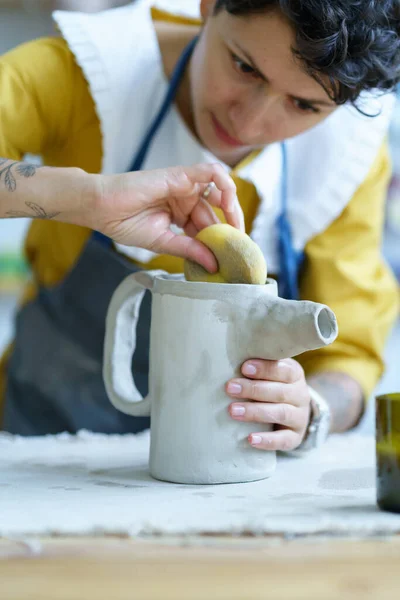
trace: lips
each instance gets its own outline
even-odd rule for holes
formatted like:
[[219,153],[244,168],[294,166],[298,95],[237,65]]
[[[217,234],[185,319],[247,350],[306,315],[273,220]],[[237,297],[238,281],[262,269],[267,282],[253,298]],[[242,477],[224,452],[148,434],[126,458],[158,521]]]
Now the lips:
[[211,115],[211,119],[215,133],[219,140],[223,142],[226,145],[237,148],[243,146],[242,142],[236,139],[229,135],[229,134],[220,123],[212,113]]

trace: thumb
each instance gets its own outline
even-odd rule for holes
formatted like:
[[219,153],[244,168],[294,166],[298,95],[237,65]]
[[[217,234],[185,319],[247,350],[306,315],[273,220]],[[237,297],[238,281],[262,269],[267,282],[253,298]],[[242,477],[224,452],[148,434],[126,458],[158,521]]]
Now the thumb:
[[199,241],[185,235],[177,235],[170,231],[164,234],[163,238],[158,240],[157,249],[158,252],[181,257],[190,260],[199,264],[211,273],[215,273],[218,269],[218,263],[213,253],[203,244]]

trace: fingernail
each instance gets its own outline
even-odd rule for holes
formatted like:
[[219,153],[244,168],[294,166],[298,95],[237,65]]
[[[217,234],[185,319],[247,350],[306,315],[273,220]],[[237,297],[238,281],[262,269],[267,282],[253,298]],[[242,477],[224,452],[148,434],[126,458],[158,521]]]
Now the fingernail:
[[250,438],[250,443],[253,445],[257,445],[261,444],[262,440],[261,436],[257,435],[252,435]]
[[255,375],[257,371],[256,367],[252,364],[245,364],[243,368],[243,373],[246,375]]
[[232,405],[231,408],[231,412],[232,416],[243,416],[245,413],[245,408],[244,406],[236,405]]
[[229,383],[227,387],[228,394],[229,393],[235,395],[240,394],[242,391],[242,387],[240,384],[234,383]]

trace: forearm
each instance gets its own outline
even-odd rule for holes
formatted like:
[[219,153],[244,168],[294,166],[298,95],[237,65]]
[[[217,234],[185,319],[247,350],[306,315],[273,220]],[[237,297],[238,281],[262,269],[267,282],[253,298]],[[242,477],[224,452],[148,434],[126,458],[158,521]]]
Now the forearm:
[[54,219],[70,223],[90,226],[91,217],[90,217],[92,197],[92,178],[81,169],[73,168],[60,168],[40,167],[27,163],[0,158],[0,218],[16,218],[20,217],[48,219]]
[[337,433],[344,432],[351,429],[357,425],[363,413],[364,407],[364,400],[362,390],[358,382],[348,375],[340,372],[322,372],[306,378],[309,385],[317,391],[329,404],[331,411],[331,433]]

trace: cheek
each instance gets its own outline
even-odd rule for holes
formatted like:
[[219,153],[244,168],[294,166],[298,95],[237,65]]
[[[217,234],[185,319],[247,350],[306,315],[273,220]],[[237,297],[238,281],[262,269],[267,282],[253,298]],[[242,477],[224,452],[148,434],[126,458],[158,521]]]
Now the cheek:
[[215,54],[211,59],[211,52],[200,52],[193,63],[192,76],[193,98],[194,105],[200,110],[211,109],[216,106],[229,103],[235,96],[235,90],[230,76],[227,69],[223,64],[222,58]]
[[221,70],[220,70],[216,66],[208,68],[205,77],[206,85],[202,91],[206,106],[204,108],[210,108],[225,105],[229,105],[235,97],[235,91],[228,76]]
[[327,118],[330,115],[322,114],[324,115],[319,114],[305,115],[299,114],[289,115],[280,123],[275,123],[274,133],[276,134],[277,139],[284,139],[293,137],[311,129]]

